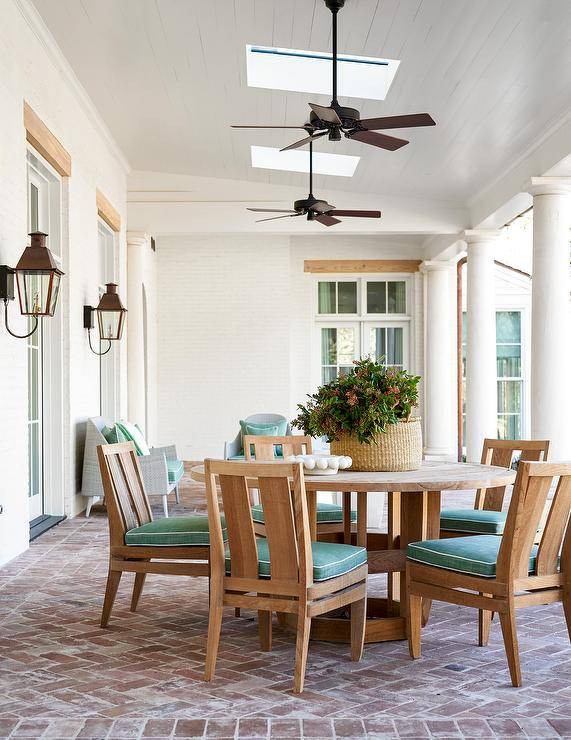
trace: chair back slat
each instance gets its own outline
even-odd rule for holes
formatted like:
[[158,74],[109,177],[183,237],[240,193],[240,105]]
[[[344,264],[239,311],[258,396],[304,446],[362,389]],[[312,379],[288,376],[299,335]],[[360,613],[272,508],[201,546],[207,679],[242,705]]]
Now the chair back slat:
[[258,560],[255,534],[251,515],[250,498],[245,477],[230,475],[220,475],[219,479],[222,496],[222,500],[228,535],[228,542],[231,559],[231,575],[236,577],[253,578],[258,578]]
[[[301,463],[292,464],[279,462],[240,462],[207,460],[205,464],[211,545],[211,563],[214,570],[221,561],[221,551],[222,532],[219,517],[219,507],[216,477],[218,478],[227,531],[231,563],[231,574],[233,578],[258,578],[258,555],[248,489],[248,480],[258,488],[263,506],[266,536],[270,557],[270,578],[306,586],[312,583],[312,562],[309,523]],[[260,578],[260,592],[267,578]]]
[[265,532],[269,547],[272,578],[298,580],[299,556],[298,558],[295,518],[288,479],[266,478],[258,478],[260,498],[264,513]]
[[98,445],[97,450],[109,520],[110,540],[112,545],[124,545],[124,537],[126,532],[153,520],[148,499],[145,490],[133,442],[128,442],[111,445]]
[[535,575],[545,575],[555,573],[557,569],[557,559],[568,524],[569,515],[571,508],[571,463],[521,462],[519,467],[500,548],[497,566],[497,576],[501,581],[527,577],[529,573],[529,558],[537,535],[537,531],[554,478],[560,478],[548,517],[547,524],[542,533],[536,558]]
[[536,569],[537,575],[547,575],[556,573],[558,568],[558,559],[560,550],[568,524],[569,516],[571,509],[571,476],[563,476],[559,478],[556,490],[542,535],[538,550]]
[[281,446],[284,460],[291,455],[308,454],[312,454],[312,439],[310,436],[296,435],[278,436],[250,435],[245,435],[243,441],[245,459],[249,461],[253,459],[259,462],[264,461],[268,461],[276,459],[276,447]]
[[[506,468],[510,468],[516,454],[520,452],[520,461],[532,461],[547,460],[549,441],[545,440],[507,440],[485,439],[481,460],[482,464]],[[478,490],[476,495],[475,508],[493,511],[501,511],[505,495],[506,485],[492,488]]]

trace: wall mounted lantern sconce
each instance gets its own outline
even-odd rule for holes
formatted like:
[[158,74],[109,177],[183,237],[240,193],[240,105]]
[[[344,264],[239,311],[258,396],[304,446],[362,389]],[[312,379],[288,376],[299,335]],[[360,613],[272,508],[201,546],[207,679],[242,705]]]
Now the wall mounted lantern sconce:
[[[58,266],[56,259],[46,245],[47,234],[38,231],[28,234],[31,238],[31,245],[26,247],[15,268],[4,265],[0,266],[0,298],[4,303],[5,323],[7,331],[16,338],[26,338],[32,335],[38,327],[39,317],[48,316],[53,317],[56,309],[60,286],[60,279],[64,274]],[[36,319],[31,331],[23,335],[16,334],[9,328],[8,319],[8,302],[15,299],[14,286],[14,276],[15,274],[21,314]]]
[[[122,304],[119,296],[117,293],[117,285],[113,283],[107,283],[105,292],[101,298],[97,308],[88,305],[84,305],[83,314],[84,327],[88,332],[90,350],[99,357],[108,353],[112,346],[111,342],[120,340],[121,338],[125,321],[127,310]],[[91,342],[91,331],[94,327],[93,313],[97,313],[99,333],[100,340],[108,340],[109,346],[104,352],[98,352],[94,350]]]

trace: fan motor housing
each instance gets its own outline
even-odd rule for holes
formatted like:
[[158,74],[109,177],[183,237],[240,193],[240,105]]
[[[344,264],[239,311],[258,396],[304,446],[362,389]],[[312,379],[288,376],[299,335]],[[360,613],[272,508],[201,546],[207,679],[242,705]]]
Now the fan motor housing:
[[312,197],[309,198],[298,200],[294,202],[294,211],[308,211],[313,208],[317,205],[326,207],[331,208],[327,202],[322,200],[318,200]]

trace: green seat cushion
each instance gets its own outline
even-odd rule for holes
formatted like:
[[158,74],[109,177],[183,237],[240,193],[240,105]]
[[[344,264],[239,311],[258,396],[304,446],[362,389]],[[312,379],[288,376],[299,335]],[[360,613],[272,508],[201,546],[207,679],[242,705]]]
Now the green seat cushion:
[[[328,522],[343,522],[343,511],[342,506],[329,503],[322,503],[318,502],[317,507],[317,523]],[[253,521],[261,524],[265,523],[263,508],[261,504],[259,504],[252,507],[252,517]],[[351,520],[356,522],[356,512],[351,510]]]
[[172,460],[167,459],[166,462],[168,474],[168,479],[169,483],[178,483],[182,477],[184,473],[184,465],[182,461],[176,460]]
[[116,423],[112,427],[106,426],[101,430],[102,437],[104,437],[108,444],[124,443],[125,442],[130,441],[123,433],[120,427]]
[[143,435],[138,427],[130,422],[128,421],[122,420],[116,424],[127,439],[128,440],[133,442],[135,446],[137,454],[141,456],[150,454],[150,449]]
[[[496,574],[496,565],[502,538],[494,535],[476,535],[472,536],[436,540],[432,540],[410,543],[407,548],[407,558],[416,562],[464,573],[493,578]],[[529,571],[534,572],[538,546],[534,545],[530,554]]]
[[440,528],[447,531],[462,532],[477,534],[493,534],[500,535],[503,533],[507,516],[507,512],[467,509],[446,509],[441,512],[440,521]]
[[[195,516],[163,518],[158,519],[126,532],[125,537],[125,545],[179,546],[210,545],[208,519],[207,515],[193,515]],[[222,515],[221,520],[224,540],[227,539],[225,519]]]
[[[345,574],[367,562],[367,552],[365,548],[341,544],[322,542],[312,542],[313,570],[313,581],[321,581]],[[259,563],[259,576],[264,577],[269,577],[271,568],[268,543],[267,539],[260,538],[256,539]],[[229,549],[227,549],[226,558],[226,572],[230,574],[231,568]]]

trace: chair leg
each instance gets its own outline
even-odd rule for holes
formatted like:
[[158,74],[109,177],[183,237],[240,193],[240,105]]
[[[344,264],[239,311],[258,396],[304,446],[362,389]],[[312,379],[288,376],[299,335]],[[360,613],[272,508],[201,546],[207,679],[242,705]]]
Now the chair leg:
[[[487,646],[489,641],[493,612],[486,610],[478,610],[478,646]],[[489,594],[481,593],[482,596],[492,596]]]
[[85,518],[89,518],[90,516],[91,510],[94,503],[99,500],[99,496],[89,496],[87,502],[85,514]]
[[221,627],[223,611],[223,589],[221,581],[216,581],[211,578],[210,583],[210,595],[209,618],[204,681],[210,681],[214,678],[216,662],[218,651]]
[[514,687],[518,687],[522,685],[518,642],[515,615],[515,611],[513,607],[507,612],[502,612],[499,614],[502,631],[511,680]]
[[295,668],[294,677],[294,687],[293,691],[296,695],[302,693],[304,686],[310,633],[311,627],[311,617],[306,616],[307,610],[307,605],[302,602],[298,616],[296,646]]
[[175,500],[178,505],[180,502],[180,498],[179,489],[178,485],[177,485],[174,490],[175,494]]
[[421,657],[421,637],[422,615],[422,597],[418,595],[409,593],[408,598],[407,631],[410,656],[414,659]]
[[360,661],[363,653],[366,621],[366,597],[351,604],[351,661]]
[[131,612],[135,612],[137,608],[142,592],[147,573],[136,573],[135,578],[130,608]]
[[272,612],[268,611],[258,611],[258,627],[259,631],[260,647],[262,651],[270,652],[272,648]]
[[571,640],[571,589],[566,589],[565,587],[562,600],[567,627],[570,640]]
[[234,611],[235,617],[238,618],[241,616],[241,609],[238,607],[236,607]]
[[422,600],[422,617],[421,624],[424,628],[428,623],[430,615],[432,604],[432,599],[424,598]]
[[101,619],[101,627],[104,628],[107,626],[115,599],[123,571],[113,570],[110,569],[108,575],[104,600]]
[[163,509],[165,518],[169,518],[168,503],[168,496],[169,495],[165,494],[162,496],[163,504]]

